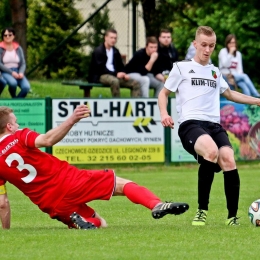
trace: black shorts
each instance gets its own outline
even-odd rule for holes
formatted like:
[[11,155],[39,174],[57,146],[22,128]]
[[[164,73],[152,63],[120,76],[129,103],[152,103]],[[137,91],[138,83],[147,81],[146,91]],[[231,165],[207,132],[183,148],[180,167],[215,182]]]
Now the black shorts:
[[185,150],[194,156],[194,158],[199,162],[197,163],[201,163],[203,158],[196,153],[194,149],[194,147],[195,143],[200,136],[206,134],[210,135],[216,144],[218,148],[220,148],[224,146],[228,146],[232,148],[232,146],[228,138],[228,135],[224,128],[219,124],[206,121],[192,120],[188,120],[184,122],[179,126],[178,134]]

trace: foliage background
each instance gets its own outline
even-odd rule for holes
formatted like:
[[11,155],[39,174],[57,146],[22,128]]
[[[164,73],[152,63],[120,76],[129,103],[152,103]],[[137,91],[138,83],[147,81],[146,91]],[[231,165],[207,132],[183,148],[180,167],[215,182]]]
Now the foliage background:
[[173,20],[170,24],[174,29],[174,33],[173,35],[176,46],[180,51],[182,56],[185,56],[185,51],[181,46],[187,46],[194,37],[190,37],[195,35],[196,27],[202,25],[207,25],[212,27],[215,31],[217,35],[217,46],[212,58],[213,64],[218,64],[218,60],[217,56],[221,48],[224,47],[225,38],[228,34],[232,33],[236,35],[238,40],[239,49],[242,53],[243,57],[244,71],[247,73],[259,84],[258,69],[256,65],[260,57],[260,35],[259,37],[260,24],[259,20],[260,14],[260,2],[253,0],[239,2],[234,0],[228,1],[224,0],[214,1],[188,1],[189,5],[186,1],[174,0],[169,0],[175,7],[175,11]]
[[[228,34],[233,33],[237,36],[240,50],[243,56],[244,69],[258,86],[260,82],[258,75],[257,63],[260,57],[260,36],[258,32],[260,31],[260,1],[256,0],[241,1],[229,0],[206,1],[200,0],[113,0],[118,2],[118,8],[127,8],[132,5],[132,1],[142,6],[143,11],[140,15],[143,17],[146,29],[146,35],[158,35],[159,30],[164,27],[171,29],[174,43],[178,50],[180,59],[184,58],[188,47],[194,38],[195,32],[198,25],[207,25],[212,27],[215,31],[217,35],[217,46],[212,58],[213,63],[217,66],[218,60],[217,56],[219,51],[224,45],[225,38]],[[62,0],[58,1],[48,0],[27,0],[27,25],[28,67],[27,72],[44,59],[44,63],[37,70],[36,77],[53,78],[80,78],[85,77],[89,62],[89,56],[88,52],[103,41],[103,34],[105,30],[113,25],[113,17],[110,17],[108,8],[103,9],[95,18],[88,23],[85,30],[76,33],[48,59],[45,59],[51,52],[83,22],[82,13],[74,6],[81,0]],[[1,11],[0,16],[0,23],[2,27],[12,24],[12,20],[10,8],[12,0],[2,0],[0,4]]]

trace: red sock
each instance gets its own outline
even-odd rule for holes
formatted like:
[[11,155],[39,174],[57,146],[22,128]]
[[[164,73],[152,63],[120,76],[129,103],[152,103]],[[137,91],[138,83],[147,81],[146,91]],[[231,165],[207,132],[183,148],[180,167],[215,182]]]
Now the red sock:
[[136,183],[131,182],[126,184],[125,183],[123,190],[124,195],[131,201],[136,204],[140,204],[150,209],[153,209],[157,204],[161,202],[161,201],[159,198],[146,188],[142,186],[137,185]]

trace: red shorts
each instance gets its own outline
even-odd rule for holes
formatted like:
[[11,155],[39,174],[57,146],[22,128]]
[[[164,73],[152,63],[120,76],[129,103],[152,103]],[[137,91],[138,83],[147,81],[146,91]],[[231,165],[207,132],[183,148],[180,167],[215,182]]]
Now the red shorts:
[[79,170],[79,172],[74,180],[74,183],[70,183],[70,189],[61,201],[52,212],[51,215],[50,213],[51,218],[55,218],[61,221],[65,224],[70,224],[70,215],[74,212],[76,212],[85,218],[90,217],[94,214],[94,210],[93,210],[85,204],[94,200],[109,200],[113,194],[115,187],[115,174],[113,170],[109,170]]

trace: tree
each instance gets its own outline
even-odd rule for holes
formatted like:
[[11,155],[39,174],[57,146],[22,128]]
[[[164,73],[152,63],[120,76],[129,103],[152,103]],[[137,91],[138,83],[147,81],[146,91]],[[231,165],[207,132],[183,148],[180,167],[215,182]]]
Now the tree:
[[[98,13],[96,15],[87,25],[85,33],[85,36],[84,45],[88,46],[91,50],[92,50],[101,44],[104,40],[105,31],[110,28],[114,28],[114,24],[110,22],[109,15],[109,8],[105,7]],[[91,6],[95,9],[97,9],[96,3]]]
[[11,9],[9,0],[4,0],[0,1],[0,10],[1,10],[0,14],[0,18],[1,30],[6,27],[9,27],[11,25],[12,21],[11,13]]
[[225,38],[228,34],[232,33],[236,35],[239,43],[239,49],[243,56],[244,71],[250,75],[254,80],[256,82],[260,83],[258,75],[258,69],[256,65],[260,57],[260,48],[258,43],[260,42],[260,36],[258,32],[260,31],[260,22],[258,18],[260,15],[260,1],[250,0],[246,2],[238,2],[234,0],[227,1],[225,0],[214,1],[210,0],[206,2],[202,0],[197,0],[189,1],[189,5],[185,0],[169,0],[175,10],[174,16],[172,18],[171,25],[174,29],[173,38],[180,53],[183,58],[190,43],[194,38],[197,26],[202,25],[207,25],[213,28],[217,35],[217,42],[216,49],[213,54],[212,59],[214,64],[218,65],[218,54],[220,49],[224,47]]
[[10,5],[11,9],[12,22],[12,26],[14,29],[16,33],[16,39],[24,50],[25,58],[27,55],[26,36],[27,27],[26,20],[26,0],[9,0]]
[[79,33],[74,34],[68,41],[48,57],[48,56],[59,44],[63,40],[70,35],[75,28],[82,23],[82,18],[79,12],[75,7],[75,0],[61,0],[57,1],[49,0],[30,0],[29,4],[28,35],[28,66],[31,70],[35,65],[41,63],[44,59],[44,62],[38,71],[38,76],[43,76],[47,78],[77,78],[84,75],[84,68],[81,64],[85,57],[81,41],[83,40],[83,36]]
[[141,4],[142,6],[143,12],[143,16],[146,32],[146,37],[149,36],[159,36],[160,30],[164,28],[166,29],[170,29],[169,26],[171,20],[171,16],[173,16],[174,12],[175,12],[174,7],[168,0],[127,0],[124,2],[124,6],[125,6],[129,4],[133,1],[137,4]]

